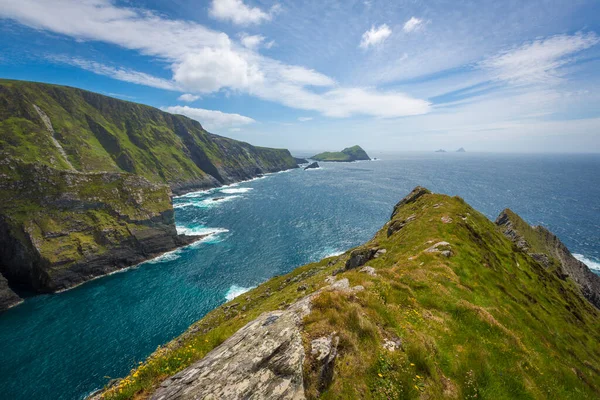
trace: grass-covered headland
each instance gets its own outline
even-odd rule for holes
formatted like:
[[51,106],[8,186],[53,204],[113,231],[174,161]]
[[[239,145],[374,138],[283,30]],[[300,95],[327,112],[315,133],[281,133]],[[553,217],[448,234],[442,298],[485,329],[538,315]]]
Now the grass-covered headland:
[[[112,384],[100,396],[105,399],[141,399],[150,397],[165,379],[193,365],[241,328],[265,312],[292,309],[293,304],[312,293],[311,312],[302,317],[300,329],[305,356],[302,363],[303,397],[330,399],[439,399],[597,399],[600,395],[600,315],[598,310],[582,296],[580,288],[572,279],[557,272],[555,267],[546,267],[514,243],[498,226],[457,197],[434,194],[419,187],[396,206],[391,219],[370,241],[341,255],[303,266],[284,276],[276,277],[214,310],[178,338],[162,347],[132,370],[128,376]],[[329,354],[327,369],[313,350],[321,338],[335,338],[336,351]],[[346,278],[355,290],[326,290]],[[529,231],[529,241],[537,242]]]

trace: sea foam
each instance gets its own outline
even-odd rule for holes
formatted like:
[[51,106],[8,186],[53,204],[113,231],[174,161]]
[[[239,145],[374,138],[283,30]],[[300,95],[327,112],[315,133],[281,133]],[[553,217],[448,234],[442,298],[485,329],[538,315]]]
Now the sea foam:
[[227,301],[230,301],[242,294],[245,293],[254,288],[254,286],[250,287],[243,287],[236,285],[232,285],[227,292],[226,291],[225,297]]
[[233,188],[221,189],[220,192],[226,194],[233,194],[246,193],[254,189],[249,187],[245,187],[243,188]]
[[588,268],[595,270],[600,271],[600,262],[595,261],[588,258],[581,254],[573,254],[574,257],[588,266]]

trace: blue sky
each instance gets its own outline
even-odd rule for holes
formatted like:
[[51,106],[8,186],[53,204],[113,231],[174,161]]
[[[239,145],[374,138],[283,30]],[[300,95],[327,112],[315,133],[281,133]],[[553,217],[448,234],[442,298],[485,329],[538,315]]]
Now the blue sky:
[[231,0],[144,0],[0,0],[0,77],[31,80],[70,85],[153,106],[199,120],[209,131],[255,144],[304,151],[332,149],[358,144],[372,151],[426,150],[466,148],[473,151],[550,152],[600,152],[600,1],[558,0],[515,1],[407,0],[315,1]]

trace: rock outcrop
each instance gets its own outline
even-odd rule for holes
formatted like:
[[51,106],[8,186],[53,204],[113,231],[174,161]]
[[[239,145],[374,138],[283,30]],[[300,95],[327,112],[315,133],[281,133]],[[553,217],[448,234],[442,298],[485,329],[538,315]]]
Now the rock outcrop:
[[507,237],[521,250],[526,252],[546,268],[555,269],[558,275],[563,278],[570,277],[580,289],[583,295],[600,310],[600,277],[589,270],[585,264],[575,258],[564,244],[553,234],[542,226],[530,226],[510,209],[505,209],[497,218],[496,223]]
[[303,164],[307,164],[308,162],[309,161],[303,158],[294,157],[295,162],[299,165]]
[[320,168],[319,164],[316,162],[312,162],[312,163],[305,167],[304,170],[312,169],[316,169]]
[[17,305],[23,301],[8,285],[8,281],[0,273],[0,312]]
[[[253,399],[304,400],[303,367],[306,356],[302,341],[302,319],[310,313],[312,299],[325,291],[339,291],[343,292],[360,291],[360,287],[350,288],[348,279],[341,279],[298,301],[286,309],[264,313],[237,331],[223,343],[211,351],[201,360],[164,381],[153,395],[151,400],[166,400],[217,399],[224,400]],[[311,355],[319,369],[321,378],[319,385],[322,391],[332,382],[339,338],[334,333],[329,336],[312,341]]]

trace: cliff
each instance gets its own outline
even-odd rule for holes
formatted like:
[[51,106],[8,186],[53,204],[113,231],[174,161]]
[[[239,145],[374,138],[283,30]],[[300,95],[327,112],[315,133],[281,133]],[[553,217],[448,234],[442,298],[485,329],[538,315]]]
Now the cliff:
[[340,162],[349,162],[361,160],[370,160],[370,158],[364,150],[360,146],[356,145],[345,149],[340,152],[326,152],[320,153],[309,158],[319,161]]
[[[73,88],[30,82],[0,80],[0,245],[4,246],[0,258],[0,271],[11,288],[37,292],[53,292],[139,262],[197,239],[176,235],[171,195],[218,186],[298,166],[288,150],[259,147],[206,132],[199,123],[183,116],[170,114],[151,107],[124,101]],[[14,292],[0,288],[1,297],[10,300],[0,302],[0,311],[13,304]]]
[[589,270],[585,264],[575,258],[561,241],[553,234],[542,226],[530,226],[516,214],[509,209],[505,209],[497,218],[496,223],[507,237],[511,239],[520,250],[526,252],[548,269],[554,272],[562,279],[570,278],[579,288],[584,296],[600,310],[600,277]]
[[500,399],[529,398],[591,399],[600,396],[600,312],[583,297],[571,277],[560,277],[511,241],[500,228],[459,198],[431,193],[423,188],[417,188],[395,206],[390,221],[366,243],[339,255],[297,268],[290,274],[272,279],[209,313],[181,336],[159,349],[126,377],[93,397],[111,399],[185,399],[200,398],[313,399],[487,398]]

